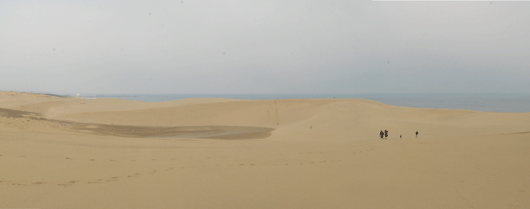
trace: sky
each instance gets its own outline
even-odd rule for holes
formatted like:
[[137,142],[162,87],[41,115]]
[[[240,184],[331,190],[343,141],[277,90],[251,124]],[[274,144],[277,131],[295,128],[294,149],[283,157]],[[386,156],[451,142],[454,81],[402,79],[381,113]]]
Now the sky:
[[80,1],[0,1],[0,91],[40,92],[65,94],[78,93],[118,94],[183,94],[316,93],[530,93],[530,2],[397,2],[341,0],[237,1],[233,0],[133,1],[112,1],[102,0]]

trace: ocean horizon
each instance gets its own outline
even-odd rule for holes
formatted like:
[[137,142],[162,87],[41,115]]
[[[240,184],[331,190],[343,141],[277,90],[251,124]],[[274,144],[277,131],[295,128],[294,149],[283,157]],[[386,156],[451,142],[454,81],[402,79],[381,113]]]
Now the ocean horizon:
[[[435,94],[419,93],[415,94],[411,93],[394,94],[384,93],[368,93],[364,94],[81,94],[81,99],[91,99],[112,98],[132,100],[147,102],[158,102],[171,101],[180,99],[199,98],[219,98],[249,100],[265,100],[288,99],[347,99],[352,98],[372,100],[391,105],[420,108],[449,109],[460,109],[491,112],[530,112],[530,94],[508,94],[494,93],[472,94]],[[64,95],[74,97],[77,95]]]

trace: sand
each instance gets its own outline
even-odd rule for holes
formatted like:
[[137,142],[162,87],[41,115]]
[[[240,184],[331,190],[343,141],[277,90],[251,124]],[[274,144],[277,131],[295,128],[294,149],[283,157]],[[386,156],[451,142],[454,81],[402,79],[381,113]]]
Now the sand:
[[[0,208],[408,208],[530,208],[530,113],[497,113],[462,110],[446,110],[399,107],[361,99],[320,99],[255,101],[220,99],[189,99],[155,103],[113,99],[81,99],[12,92],[0,92]],[[379,130],[390,130],[387,140],[379,140]],[[413,134],[419,130],[418,138]]]

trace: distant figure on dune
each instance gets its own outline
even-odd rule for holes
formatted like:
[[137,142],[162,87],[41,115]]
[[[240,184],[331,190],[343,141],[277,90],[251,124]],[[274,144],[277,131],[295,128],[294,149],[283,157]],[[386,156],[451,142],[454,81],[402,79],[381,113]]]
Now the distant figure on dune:
[[382,140],[384,136],[384,134],[382,130],[381,129],[380,134]]
[[416,139],[418,135],[419,134],[417,130],[416,133],[415,132],[416,135]]
[[388,131],[386,130],[384,131],[385,139],[388,137]]
[[400,138],[401,140],[402,136],[400,133]]

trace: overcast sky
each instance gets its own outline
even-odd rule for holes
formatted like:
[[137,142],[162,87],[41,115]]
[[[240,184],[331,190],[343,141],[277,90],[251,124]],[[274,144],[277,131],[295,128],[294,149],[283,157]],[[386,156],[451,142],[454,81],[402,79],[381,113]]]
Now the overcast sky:
[[530,93],[530,2],[382,2],[346,0],[232,1],[199,1],[195,0],[173,1],[40,1],[0,1],[0,90],[26,91],[56,93],[298,93]]

